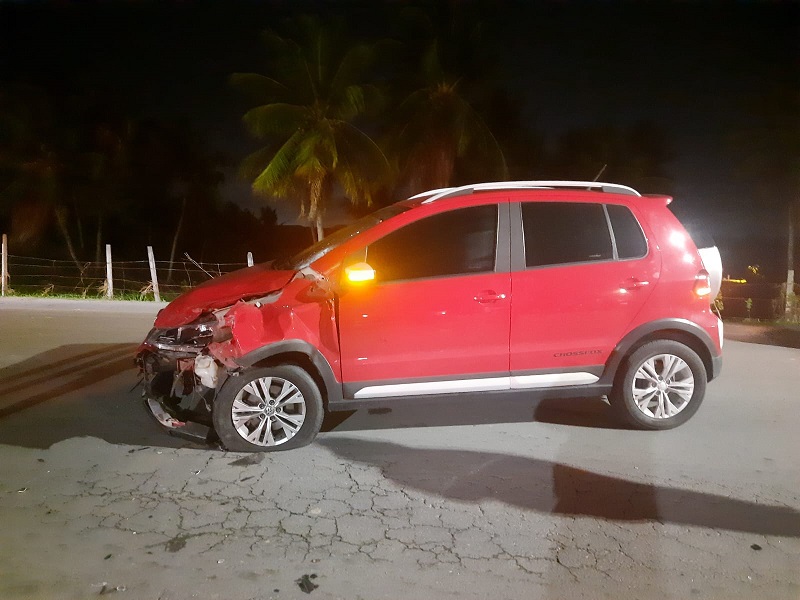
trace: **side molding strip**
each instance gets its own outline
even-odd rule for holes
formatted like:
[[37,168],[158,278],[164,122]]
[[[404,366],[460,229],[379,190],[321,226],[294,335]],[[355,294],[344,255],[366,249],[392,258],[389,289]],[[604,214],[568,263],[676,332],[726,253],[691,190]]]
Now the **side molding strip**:
[[599,377],[590,373],[584,372],[572,372],[568,373],[542,374],[535,375],[517,376],[510,377],[510,389],[525,389],[549,387],[556,387],[574,385],[584,385],[596,383],[599,379]]
[[497,391],[541,388],[591,384],[598,381],[599,377],[590,373],[582,372],[572,372],[570,373],[558,373],[488,378],[422,382],[403,384],[394,384],[363,387],[355,393],[354,399],[369,398],[379,398],[409,395],[447,394],[465,392]]

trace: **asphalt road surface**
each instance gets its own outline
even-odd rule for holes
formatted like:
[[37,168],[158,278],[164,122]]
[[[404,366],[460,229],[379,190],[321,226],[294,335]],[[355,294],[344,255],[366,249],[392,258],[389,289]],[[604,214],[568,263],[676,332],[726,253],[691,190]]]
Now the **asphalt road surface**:
[[118,599],[409,599],[668,598],[799,599],[800,588],[800,348],[727,341],[722,377],[710,385],[704,405],[690,423],[669,432],[639,432],[618,427],[602,401],[487,402],[478,394],[432,407],[418,401],[394,408],[333,415],[313,445],[296,451],[260,455],[228,453],[168,436],[143,412],[131,355],[151,325],[157,306],[101,303],[89,304],[1,299],[0,314],[0,599],[82,599],[111,594]]

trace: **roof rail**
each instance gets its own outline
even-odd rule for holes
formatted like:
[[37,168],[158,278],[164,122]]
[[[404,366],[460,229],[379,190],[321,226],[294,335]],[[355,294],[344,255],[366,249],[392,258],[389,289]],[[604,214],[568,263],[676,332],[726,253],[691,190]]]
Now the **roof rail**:
[[583,189],[600,191],[608,193],[616,193],[628,195],[641,196],[639,192],[630,187],[618,184],[599,182],[542,180],[540,181],[519,181],[493,182],[473,184],[463,186],[431,190],[414,195],[410,199],[426,198],[422,204],[426,204],[447,197],[471,193],[475,191],[513,189]]

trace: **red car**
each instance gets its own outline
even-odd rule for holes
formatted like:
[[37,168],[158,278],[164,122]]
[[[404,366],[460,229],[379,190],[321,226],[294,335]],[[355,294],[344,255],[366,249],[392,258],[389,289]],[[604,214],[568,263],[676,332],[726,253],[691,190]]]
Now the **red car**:
[[146,404],[161,423],[172,429],[216,435],[227,450],[264,451],[294,448],[311,442],[319,430],[325,412],[381,405],[420,395],[430,400],[461,393],[520,394],[527,398],[609,397],[611,407],[631,424],[644,429],[669,429],[686,421],[699,409],[708,382],[720,373],[724,326],[711,309],[722,277],[719,254],[714,246],[699,249],[669,209],[670,196],[643,196],[629,187],[607,183],[535,181],[480,184],[427,192],[385,208],[341,230],[282,264],[260,264],[212,280],[182,295],[160,312],[136,359],[144,375]]

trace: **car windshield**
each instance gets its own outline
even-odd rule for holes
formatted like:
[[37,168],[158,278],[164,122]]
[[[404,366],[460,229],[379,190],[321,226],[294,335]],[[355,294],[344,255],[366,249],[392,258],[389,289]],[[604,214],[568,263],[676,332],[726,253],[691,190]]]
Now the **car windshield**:
[[354,222],[340,229],[290,258],[276,263],[274,268],[290,270],[299,270],[306,267],[343,243],[364,231],[387,219],[406,211],[407,207],[395,204],[383,208]]

